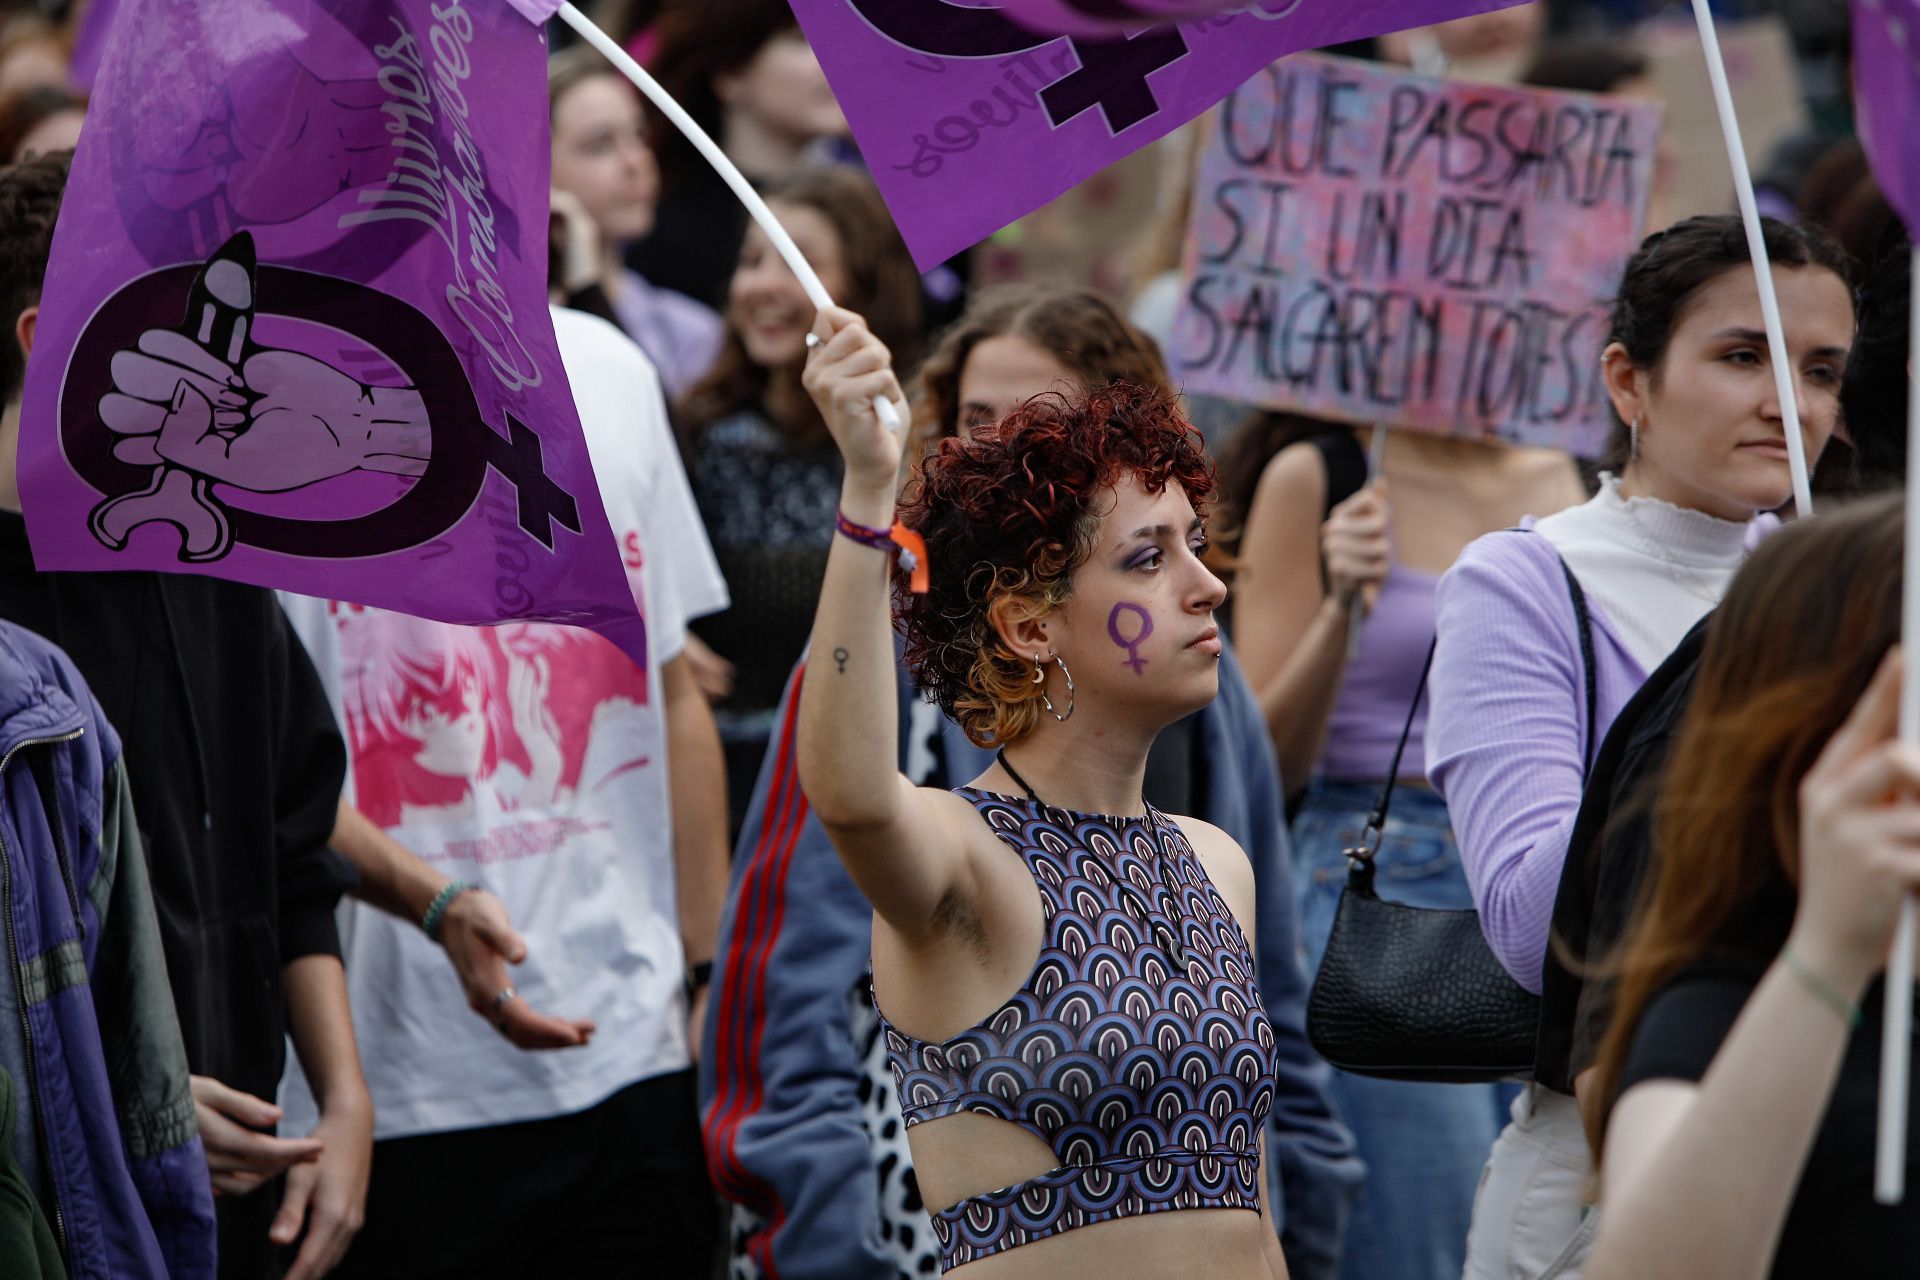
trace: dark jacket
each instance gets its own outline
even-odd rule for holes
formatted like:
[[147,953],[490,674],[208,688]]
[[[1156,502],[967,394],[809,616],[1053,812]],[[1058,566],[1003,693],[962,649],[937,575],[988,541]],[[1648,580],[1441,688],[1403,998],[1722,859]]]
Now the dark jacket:
[[[870,966],[871,914],[796,783],[793,733],[800,669],[788,687],[736,855],[713,977],[713,996],[699,1068],[703,1125],[715,1184],[750,1218],[743,1251],[756,1274],[788,1280],[895,1280],[893,1200],[879,1180],[901,1176],[896,1169],[876,1170],[863,1126],[863,1067],[848,1016],[850,994],[864,991]],[[1305,1040],[1304,1015],[1308,984],[1299,947],[1292,855],[1282,818],[1280,780],[1263,718],[1229,648],[1221,664],[1221,695],[1189,728],[1195,814],[1231,834],[1253,859],[1259,908],[1255,944],[1260,984],[1277,1038],[1277,1089],[1269,1135],[1271,1211],[1295,1280],[1316,1280],[1336,1274],[1340,1239],[1363,1168],[1329,1097],[1330,1070]],[[903,769],[924,786],[961,787],[993,760],[944,717],[930,743],[908,741],[915,691],[902,668],[897,687]]]
[[1576,1077],[1593,1065],[1611,1017],[1615,986],[1606,973],[1628,929],[1653,852],[1652,809],[1692,694],[1713,613],[1709,613],[1688,633],[1617,716],[1599,748],[1578,810],[1554,907],[1550,941],[1543,972],[1542,1009],[1536,1056],[1536,1081],[1552,1090],[1572,1096]]
[[[333,909],[351,878],[350,868],[327,848],[344,779],[345,751],[318,676],[270,591],[199,576],[149,573],[37,573],[33,568],[22,518],[0,512],[0,616],[57,643],[71,658],[120,736],[148,863],[167,966],[191,1070],[262,1098],[274,1098],[286,1056],[282,966],[307,954],[340,954]],[[265,1234],[275,1206],[270,1191],[220,1201],[223,1276],[256,1274],[239,1260],[243,1249],[267,1253]]]
[[0,1258],[7,1259],[9,1280],[67,1280],[57,1241],[34,1192],[13,1155],[14,1140],[18,1131],[15,1095],[10,1075],[0,1070]]
[[74,1280],[187,1280],[215,1274],[214,1211],[187,1068],[117,737],[70,663],[48,643],[0,623],[0,933],[8,969],[0,978],[0,1071],[12,1086],[15,1125],[11,1152],[46,1217]]

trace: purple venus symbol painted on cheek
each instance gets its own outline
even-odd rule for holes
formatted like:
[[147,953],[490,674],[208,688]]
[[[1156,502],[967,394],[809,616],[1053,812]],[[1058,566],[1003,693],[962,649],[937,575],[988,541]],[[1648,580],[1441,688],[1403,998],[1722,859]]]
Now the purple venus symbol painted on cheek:
[[[1123,664],[1130,665],[1137,676],[1143,674],[1147,660],[1140,656],[1139,646],[1151,636],[1154,628],[1150,613],[1145,607],[1129,602],[1122,602],[1114,606],[1109,618],[1109,634],[1114,643],[1127,651],[1128,656],[1123,659]],[[1129,614],[1136,616],[1140,622],[1136,631],[1131,637],[1123,633],[1120,624],[1123,616]]]

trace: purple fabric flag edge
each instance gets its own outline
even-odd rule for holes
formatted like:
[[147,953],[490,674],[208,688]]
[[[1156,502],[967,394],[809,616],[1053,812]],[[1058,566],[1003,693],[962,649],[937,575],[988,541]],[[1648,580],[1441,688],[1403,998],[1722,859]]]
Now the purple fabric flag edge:
[[1881,190],[1911,231],[1920,228],[1920,153],[1914,153],[1910,124],[1920,110],[1920,5],[1911,0],[1854,0],[1852,7],[1856,110],[1861,141]]
[[509,4],[531,23],[542,24],[556,15],[565,0],[508,0]]
[[[1523,0],[1351,0],[1337,12],[1319,8],[1294,22],[1301,0],[1278,0],[1146,31],[1128,40],[1042,35],[1013,22],[1004,11],[914,0],[790,0],[915,262],[925,272],[1010,225],[1106,167],[1151,144],[1215,106],[1254,73],[1285,55],[1396,30],[1508,8]],[[1056,124],[1050,95],[1072,100]],[[1153,106],[1142,114],[1128,110],[1144,98]],[[1103,67],[1087,68],[1088,55],[1105,57]],[[1107,122],[1110,104],[1123,123]]]
[[[335,87],[327,102],[393,146],[380,103],[399,91],[426,105],[427,77],[405,74],[432,56],[434,143],[451,164],[486,174],[485,156],[518,145],[533,153],[523,165],[507,159],[458,198],[473,216],[460,224],[478,247],[481,223],[499,252],[482,262],[441,253],[450,226],[426,217],[333,220],[326,164],[288,164],[282,147],[262,148],[257,162],[283,169],[273,180],[220,186],[237,203],[213,211],[204,192],[144,183],[146,152],[175,143],[177,117],[226,101],[206,63],[260,65],[286,33],[284,24],[234,51],[198,36],[210,26],[240,30],[257,0],[159,0],[122,9],[112,22],[95,111],[105,117],[136,100],[140,123],[160,122],[151,139],[134,127],[90,129],[81,142],[69,187],[97,193],[67,200],[55,236],[39,336],[48,353],[28,368],[20,461],[24,512],[35,562],[41,569],[183,571],[466,624],[551,620],[592,628],[644,663],[647,631],[605,510],[547,313],[543,271],[530,284],[518,263],[545,263],[545,137],[506,127],[514,100],[544,103],[544,41],[517,16],[472,0],[389,0],[361,25],[406,12],[422,25],[347,30],[330,11],[304,10],[302,62],[253,80],[271,93],[307,74]],[[92,404],[166,392],[107,383],[107,356],[212,298],[197,346],[222,350],[259,405],[306,392],[265,387],[254,375],[254,355],[333,379],[420,403],[432,440],[403,434],[396,441],[457,462],[439,472],[452,483],[429,486],[432,472],[395,501],[376,467],[347,468],[374,483],[324,509],[294,494],[311,486],[257,487],[154,456],[128,458]],[[144,412],[187,423],[227,392],[177,387]],[[124,504],[168,500],[179,537],[130,533],[143,522],[114,523]],[[485,345],[487,297],[519,316],[519,344]],[[465,100],[457,86],[481,64],[494,69],[496,93]],[[500,92],[499,40],[513,33],[513,90]],[[427,263],[465,263],[459,294]],[[339,303],[322,321],[277,304]],[[141,96],[130,76],[157,77],[170,93]],[[354,523],[379,502],[377,534],[361,536]],[[324,187],[318,213],[288,203]],[[480,33],[494,45],[470,59],[462,51]],[[427,110],[421,105],[408,118],[416,147]],[[383,354],[387,337],[404,343],[399,361]],[[438,42],[426,38],[426,10],[434,9]],[[149,40],[135,63],[121,46]],[[365,163],[376,176],[389,160],[372,154]],[[417,345],[425,325],[437,335],[429,349]],[[311,522],[342,516],[323,536]],[[519,172],[538,172],[537,185],[513,181]],[[314,221],[332,229],[309,243]],[[332,279],[316,295],[305,282]]]
[[1014,21],[1038,31],[1058,35],[1105,35],[1128,34],[1150,26],[1185,21],[1230,9],[1246,7],[1243,0],[1131,0],[1109,0],[1100,6],[1109,14],[1097,15],[1088,12],[1075,0],[1002,0],[1003,9]]

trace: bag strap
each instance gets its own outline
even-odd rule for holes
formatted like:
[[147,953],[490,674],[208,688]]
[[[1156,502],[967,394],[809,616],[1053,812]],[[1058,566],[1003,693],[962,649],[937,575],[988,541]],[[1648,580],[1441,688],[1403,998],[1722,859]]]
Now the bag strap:
[[1564,559],[1558,559],[1568,586],[1579,632],[1587,716],[1587,742],[1583,772],[1583,781],[1591,775],[1598,741],[1597,724],[1597,678],[1591,617],[1585,592]]
[[[1437,644],[1437,636],[1430,644],[1418,683],[1380,795],[1368,816],[1360,845],[1344,851],[1350,860],[1371,863],[1379,848],[1404,755],[1417,714],[1427,688]],[[1597,743],[1597,679],[1591,616],[1585,592],[1564,559],[1555,554],[1569,590],[1578,629],[1587,716],[1586,748],[1582,780],[1591,775]]]

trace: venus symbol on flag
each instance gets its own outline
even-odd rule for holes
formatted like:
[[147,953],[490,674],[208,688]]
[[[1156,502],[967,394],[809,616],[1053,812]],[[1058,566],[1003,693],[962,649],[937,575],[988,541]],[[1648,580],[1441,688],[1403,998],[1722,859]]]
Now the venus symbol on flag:
[[[927,269],[1003,228],[1103,168],[1192,120],[1265,66],[1286,54],[1507,7],[1518,0],[1271,0],[1258,4],[1223,5],[1174,25],[1140,27],[1137,19],[1063,31],[1015,21],[1062,8],[1007,0],[999,5],[958,4],[948,0],[791,0],[914,259]],[[1134,0],[1132,7],[1075,0],[1088,13],[1167,11],[1177,0]]]
[[516,0],[365,0],[327,7],[289,0],[121,0],[56,231],[23,415],[20,486],[36,562],[44,568],[195,572],[460,623],[545,620],[592,626],[643,661],[646,636],[600,495],[547,312],[546,42]]

